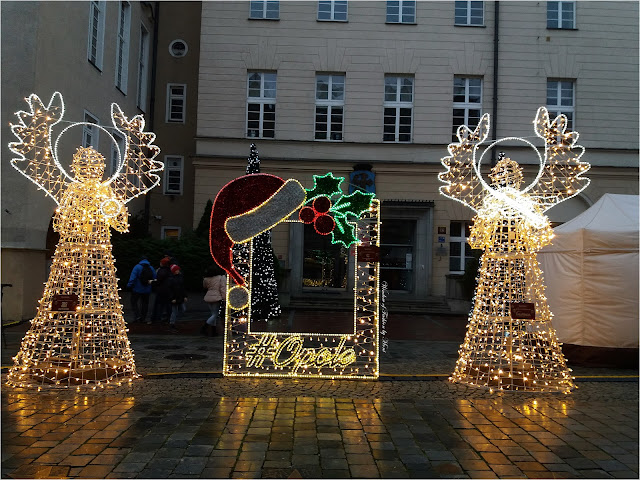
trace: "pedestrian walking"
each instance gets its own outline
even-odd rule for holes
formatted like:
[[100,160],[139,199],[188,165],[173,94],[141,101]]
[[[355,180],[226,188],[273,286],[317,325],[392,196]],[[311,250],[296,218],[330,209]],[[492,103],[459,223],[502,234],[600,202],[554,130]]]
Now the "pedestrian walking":
[[156,271],[151,265],[146,256],[143,256],[137,265],[133,268],[128,282],[127,287],[131,289],[131,305],[133,309],[134,317],[133,322],[141,322],[145,321],[147,315],[150,295],[152,291],[152,283],[156,278]]
[[164,320],[168,320],[171,314],[171,296],[170,285],[171,272],[170,268],[171,264],[171,260],[169,256],[165,256],[160,261],[160,265],[156,273],[156,280],[153,284],[154,298],[154,304],[151,318],[152,322],[146,322],[149,323],[160,323]]
[[208,269],[203,280],[203,287],[207,290],[203,300],[208,304],[211,314],[205,321],[201,329],[202,334],[209,334],[209,336],[217,336],[217,322],[222,302],[226,295],[226,277],[223,270],[217,265]]
[[177,332],[176,324],[185,308],[185,303],[187,300],[186,290],[184,284],[184,278],[181,272],[180,266],[176,264],[171,266],[171,276],[169,282],[171,305],[170,328],[172,332]]

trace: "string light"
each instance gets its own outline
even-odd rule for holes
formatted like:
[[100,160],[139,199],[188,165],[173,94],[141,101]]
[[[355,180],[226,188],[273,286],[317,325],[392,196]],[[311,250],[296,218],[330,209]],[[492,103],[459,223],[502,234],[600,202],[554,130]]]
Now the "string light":
[[[126,149],[119,161],[119,167],[112,177],[103,182],[105,158],[91,147],[77,149],[71,165],[72,175],[65,172],[57,158],[59,135],[52,149],[52,127],[60,121],[65,111],[61,93],[55,92],[47,106],[34,94],[27,99],[31,111],[16,112],[20,122],[11,128],[19,141],[8,144],[11,151],[17,155],[11,162],[16,169],[52,197],[58,206],[53,219],[53,227],[60,235],[47,282],[36,314],[9,371],[7,384],[15,386],[85,387],[118,385],[138,377],[119,298],[115,264],[112,254],[110,227],[122,233],[128,231],[128,213],[126,203],[154,187],[161,180],[156,173],[162,171],[163,163],[154,160],[160,149],[152,143],[156,135],[143,131],[145,121],[138,114],[129,121],[116,104],[112,104],[112,120],[115,128],[126,137]],[[85,125],[82,121],[71,126]]]
[[[231,251],[233,268],[242,276],[244,285],[248,293],[240,308],[236,308],[228,295],[226,306],[226,325],[224,339],[223,373],[227,376],[336,378],[376,379],[379,375],[379,298],[380,272],[379,261],[361,261],[358,254],[358,246],[380,246],[380,201],[367,195],[367,209],[347,209],[346,197],[339,212],[341,217],[345,217],[344,210],[351,210],[356,218],[347,225],[358,236],[355,251],[354,319],[351,331],[343,334],[295,333],[258,332],[252,330],[252,283],[260,280],[252,268],[255,263],[254,239],[240,245],[234,245]],[[314,189],[307,190],[309,203],[326,194],[315,181]],[[333,190],[344,180],[328,174],[320,178],[328,180],[328,188]],[[227,293],[235,289],[233,278],[228,278]],[[283,219],[282,221],[295,222],[295,220]]]
[[[566,132],[566,117],[562,114],[550,122],[546,108],[542,107],[537,110],[534,126],[536,134],[545,141],[544,159],[529,141],[512,137],[495,141],[476,160],[478,147],[487,138],[489,130],[489,114],[484,114],[474,131],[463,125],[457,131],[458,141],[448,146],[449,155],[441,160],[447,170],[438,176],[446,185],[440,187],[440,193],[472,208],[476,213],[469,240],[470,247],[484,249],[480,262],[475,295],[464,342],[460,347],[458,360],[450,381],[488,388],[491,392],[495,390],[550,391],[569,393],[575,386],[551,321],[552,316],[544,292],[543,276],[535,252],[552,241],[553,232],[544,212],[553,206],[576,195],[589,185],[589,179],[581,177],[590,167],[588,163],[579,161],[585,149],[577,144],[578,132]],[[502,154],[489,175],[490,182],[485,181],[480,170],[482,158],[492,148],[505,140],[521,140],[535,149],[541,165],[534,180],[524,188],[522,170],[518,163]],[[532,315],[524,318],[514,313],[516,307],[523,304],[533,305]]]

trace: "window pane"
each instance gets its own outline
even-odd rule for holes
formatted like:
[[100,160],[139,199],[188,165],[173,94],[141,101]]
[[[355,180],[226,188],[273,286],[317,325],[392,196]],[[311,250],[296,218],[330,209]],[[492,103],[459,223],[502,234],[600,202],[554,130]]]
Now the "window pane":
[[552,105],[557,105],[558,103],[557,90],[558,82],[549,81],[548,83],[547,81],[547,104]]
[[255,1],[251,1],[250,8],[250,17],[253,18],[263,18],[263,1],[257,1],[253,0]]
[[461,242],[450,242],[450,255],[460,257],[461,255]]
[[406,1],[406,0],[402,2],[402,22],[411,23],[415,21],[415,1]]
[[272,19],[280,17],[279,16],[279,2],[274,0],[270,0],[268,1],[267,2],[267,13],[266,18]]
[[467,23],[467,4],[466,0],[465,1],[455,0],[455,24],[461,24],[463,25]]
[[320,0],[318,3],[318,19],[323,20],[330,20],[331,18],[331,1],[325,0]]
[[405,78],[401,80],[400,97],[400,102],[412,102],[413,80]]
[[276,74],[269,73],[264,75],[264,98],[276,98]]
[[547,28],[558,28],[558,1],[547,1]]
[[469,112],[468,117],[467,126],[472,129],[477,126],[481,117],[481,110],[477,109],[470,109]]
[[393,102],[397,101],[397,77],[385,77],[385,101]]
[[332,100],[344,100],[344,76],[334,76],[332,84]]
[[460,257],[456,257],[450,256],[450,263],[449,267],[450,271],[460,271],[460,267],[461,261]]
[[453,237],[460,237],[462,232],[461,227],[461,222],[451,222],[450,225],[450,236]]
[[317,77],[316,86],[316,99],[321,100],[328,100],[329,78],[327,75],[322,75]]
[[387,0],[387,22],[391,22],[395,23],[399,22],[399,0]]

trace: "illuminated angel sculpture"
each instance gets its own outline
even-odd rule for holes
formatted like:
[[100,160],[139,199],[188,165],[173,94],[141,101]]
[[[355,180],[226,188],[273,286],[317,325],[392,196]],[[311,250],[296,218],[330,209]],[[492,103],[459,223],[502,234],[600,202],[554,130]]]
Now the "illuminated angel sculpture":
[[[48,385],[61,387],[88,385],[93,387],[130,380],[137,377],[133,353],[128,340],[118,292],[115,263],[112,252],[110,227],[122,233],[128,231],[126,202],[158,185],[162,163],[154,160],[160,149],[152,144],[156,135],[144,131],[145,121],[139,114],[128,120],[117,104],[111,104],[111,115],[114,127],[126,140],[125,151],[120,154],[119,169],[104,182],[105,158],[91,147],[77,149],[71,164],[72,175],[68,174],[58,160],[57,143],[64,132],[79,123],[65,128],[53,144],[52,127],[61,121],[64,111],[63,97],[56,91],[46,107],[34,93],[27,100],[30,110],[16,113],[21,121],[11,128],[20,141],[10,143],[9,148],[18,156],[10,161],[16,169],[46,192],[58,205],[53,220],[53,228],[60,234],[49,276],[37,312],[25,337],[8,376],[8,384],[15,386]],[[118,145],[106,129],[97,125],[91,125],[104,131]]]
[[[575,387],[551,321],[551,314],[544,293],[543,276],[538,264],[536,252],[551,241],[554,233],[544,212],[555,205],[576,195],[589,185],[589,179],[581,177],[591,166],[579,160],[585,150],[576,144],[578,132],[567,132],[567,118],[562,114],[550,122],[547,109],[540,107],[534,122],[536,135],[545,141],[544,159],[533,144],[523,139],[507,138],[495,141],[477,158],[478,149],[489,134],[489,115],[485,114],[473,132],[463,124],[457,131],[459,142],[448,145],[449,155],[441,160],[447,170],[438,176],[446,185],[440,187],[440,193],[472,208],[476,213],[469,240],[470,247],[484,249],[480,262],[474,301],[465,339],[459,350],[459,358],[450,381],[499,390],[554,391],[567,393]],[[489,175],[489,184],[483,177],[480,169],[483,155],[499,143],[507,140],[525,142],[536,151],[540,165],[532,182],[523,189],[524,175],[520,165],[502,154]]]

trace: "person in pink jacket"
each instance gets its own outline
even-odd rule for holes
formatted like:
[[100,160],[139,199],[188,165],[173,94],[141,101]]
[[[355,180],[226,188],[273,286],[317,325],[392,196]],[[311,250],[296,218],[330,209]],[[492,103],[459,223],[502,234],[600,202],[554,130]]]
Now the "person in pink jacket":
[[207,319],[201,329],[201,333],[213,336],[217,335],[217,331],[216,326],[221,304],[226,296],[226,284],[227,280],[223,270],[217,266],[208,269],[203,280],[203,287],[207,290],[203,300],[209,305],[211,316]]

